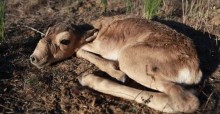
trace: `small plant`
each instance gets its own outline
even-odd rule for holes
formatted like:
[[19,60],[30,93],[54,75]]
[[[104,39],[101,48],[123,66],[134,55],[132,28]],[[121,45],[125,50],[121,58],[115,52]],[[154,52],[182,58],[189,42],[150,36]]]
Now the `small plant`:
[[4,36],[4,1],[1,0],[0,3],[0,42],[3,40]]
[[36,85],[39,81],[37,77],[32,77],[30,78],[25,80],[25,83],[31,85]]
[[108,4],[107,0],[101,0],[102,6],[103,4],[104,12],[105,14],[107,11],[107,4]]
[[126,0],[126,13],[130,13],[132,10],[132,0]]
[[144,0],[144,17],[149,20],[150,20],[154,17],[152,16],[156,16],[154,15],[156,14],[158,9],[161,2],[161,0]]
[[137,111],[136,106],[135,108],[134,106],[130,108],[129,111],[129,112],[133,113],[137,113]]

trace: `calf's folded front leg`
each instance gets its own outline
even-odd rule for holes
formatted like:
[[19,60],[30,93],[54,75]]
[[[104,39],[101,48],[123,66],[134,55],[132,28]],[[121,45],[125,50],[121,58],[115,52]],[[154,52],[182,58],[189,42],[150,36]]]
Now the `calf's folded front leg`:
[[191,113],[195,111],[198,107],[199,103],[197,98],[191,94],[187,92],[183,95],[179,94],[176,95],[179,96],[186,96],[183,98],[179,97],[181,98],[176,99],[176,96],[169,95],[162,92],[153,92],[142,90],[137,89],[123,85],[107,79],[97,76],[93,74],[87,74],[89,75],[85,75],[78,77],[78,79],[81,85],[90,87],[91,88],[97,91],[107,94],[126,99],[136,101],[136,102],[144,104],[152,108],[163,112],[174,113],[183,112],[187,113]]
[[78,57],[83,58],[89,61],[95,65],[101,70],[107,73],[114,78],[122,82],[125,82],[126,78],[126,74],[118,69],[118,65],[117,62],[105,59],[95,54],[85,50],[81,49],[79,50],[78,50],[76,54],[77,56]]

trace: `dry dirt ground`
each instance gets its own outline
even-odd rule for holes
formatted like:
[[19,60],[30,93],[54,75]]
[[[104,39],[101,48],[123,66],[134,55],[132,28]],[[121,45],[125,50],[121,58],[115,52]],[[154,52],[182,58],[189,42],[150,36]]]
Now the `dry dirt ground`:
[[[85,72],[98,72],[102,75],[106,76],[106,74],[102,73],[92,64],[82,59],[77,58],[73,56],[67,60],[57,63],[47,68],[39,69],[30,64],[29,57],[41,37],[40,34],[26,27],[26,26],[31,27],[43,32],[46,32],[47,28],[57,22],[62,21],[70,21],[78,25],[87,23],[91,20],[95,19],[102,15],[109,15],[126,14],[125,3],[114,0],[110,2],[107,8],[107,12],[103,13],[102,5],[99,0],[65,0],[61,1],[57,0],[6,0],[5,29],[5,41],[0,44],[0,113],[38,113],[53,113],[58,114],[63,113],[72,114],[83,113],[88,114],[92,113],[96,114],[100,113],[107,114],[121,114],[125,113],[142,114],[153,114],[160,113],[149,108],[144,105],[103,94],[82,86],[78,83],[77,78],[79,75]],[[219,63],[219,42],[214,34],[204,33],[189,26],[181,23],[181,11],[177,8],[173,13],[167,12],[166,7],[161,8],[161,12],[155,20],[167,25],[193,39],[197,49],[201,63],[201,67],[204,74],[204,79],[196,88],[200,91],[199,98],[201,102],[200,109],[196,113],[213,113],[211,114],[220,113],[220,71],[218,67]],[[135,2],[135,8],[131,11],[135,15],[141,15],[141,2]],[[131,79],[125,84],[134,83]],[[138,89],[143,87],[136,85]]]

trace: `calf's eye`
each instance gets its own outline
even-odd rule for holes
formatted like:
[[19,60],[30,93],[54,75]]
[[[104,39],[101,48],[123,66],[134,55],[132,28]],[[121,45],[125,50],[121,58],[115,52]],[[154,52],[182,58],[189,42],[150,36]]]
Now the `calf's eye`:
[[69,40],[64,39],[59,42],[64,45],[68,45],[70,42],[70,40]]

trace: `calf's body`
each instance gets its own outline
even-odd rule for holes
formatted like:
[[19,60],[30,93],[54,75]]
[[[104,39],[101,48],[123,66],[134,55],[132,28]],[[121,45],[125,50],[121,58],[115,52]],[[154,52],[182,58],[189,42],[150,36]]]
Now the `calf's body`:
[[[80,77],[79,80],[82,85],[87,86],[101,92],[115,96],[135,101],[139,103],[143,103],[150,107],[163,112],[169,112],[173,113],[178,112],[193,112],[199,107],[199,100],[195,95],[181,87],[181,84],[186,84],[188,85],[197,84],[201,79],[202,74],[199,68],[199,61],[192,41],[188,38],[167,27],[156,22],[149,22],[143,19],[133,18],[129,18],[118,16],[113,17],[104,17],[92,22],[93,27],[98,30],[93,37],[97,37],[92,42],[88,42],[80,36],[79,38],[71,37],[71,32],[68,39],[73,40],[77,46],[71,46],[77,56],[85,59],[96,65],[99,68],[118,80],[124,82],[126,78],[126,75],[135,81],[149,88],[159,91],[160,92],[153,92],[135,89],[92,74],[85,75]],[[67,31],[63,31],[57,34],[54,34],[55,38],[59,35]],[[35,53],[31,56],[37,56]]]

